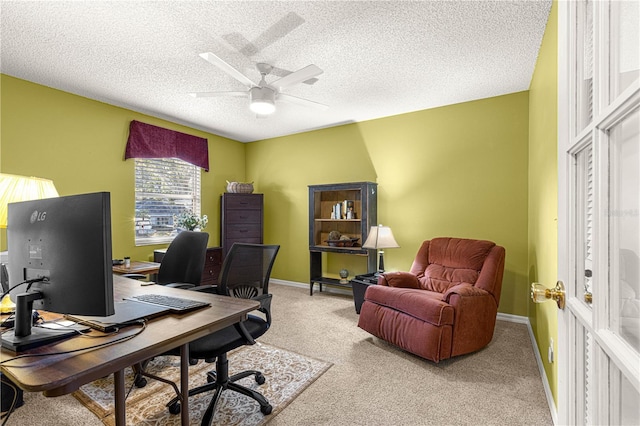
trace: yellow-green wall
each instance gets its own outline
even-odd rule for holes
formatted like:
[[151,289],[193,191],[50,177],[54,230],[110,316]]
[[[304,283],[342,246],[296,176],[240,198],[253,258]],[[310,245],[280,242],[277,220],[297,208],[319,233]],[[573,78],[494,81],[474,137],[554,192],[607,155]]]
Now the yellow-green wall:
[[[529,253],[528,267],[530,282],[539,282],[549,287],[553,287],[557,279],[557,135],[557,5],[554,1],[551,11],[532,80],[530,85],[529,130]],[[555,303],[534,304],[529,301],[529,315],[531,324],[538,346],[548,382],[557,405],[557,364],[549,364],[547,354],[551,338],[554,342],[554,352],[557,353],[557,307]]]
[[[0,81],[1,96],[0,169],[3,173],[42,177],[52,179],[60,195],[65,195],[101,191],[111,191],[113,256],[119,258],[130,256],[134,259],[151,259],[154,249],[165,246],[149,246],[135,247],[133,226],[134,206],[134,160],[123,161],[130,120],[137,120],[206,138],[209,143],[210,172],[202,172],[202,213],[210,217],[210,225],[205,229],[210,235],[210,246],[219,245],[219,197],[226,187],[226,180],[245,180],[245,144],[145,115],[11,77],[3,74]],[[0,248],[6,251],[6,230],[2,230]]]
[[[273,273],[274,277],[297,282],[309,282],[308,225],[308,185],[339,182],[369,181],[378,182],[378,222],[390,226],[401,248],[385,250],[386,270],[408,270],[422,241],[436,236],[449,236],[488,239],[506,247],[507,256],[500,312],[526,316],[528,303],[527,238],[528,91],[502,96],[251,143],[247,147],[247,179],[256,182],[257,190],[265,194],[265,241],[282,245]],[[364,260],[345,255],[327,255],[327,272],[336,276],[343,266],[353,274],[367,272]]]
[[[129,122],[134,119],[204,137],[209,140],[211,171],[203,174],[203,213],[209,215],[210,246],[219,244],[219,194],[224,191],[225,180],[255,181],[256,190],[265,194],[265,242],[282,244],[273,274],[276,279],[306,283],[309,277],[307,185],[314,184],[370,180],[378,183],[378,222],[391,226],[401,247],[385,252],[387,270],[407,270],[422,240],[438,236],[453,236],[490,239],[506,247],[507,258],[500,312],[527,316],[528,263],[527,240],[528,92],[524,92],[246,144],[234,141],[124,109],[2,75],[1,120],[1,170],[6,173],[40,176],[53,179],[61,195],[98,191],[112,192],[112,209],[114,257],[150,258],[155,246],[135,247],[133,233],[133,162],[123,160]],[[344,266],[353,274],[367,272],[364,258],[344,255],[327,255],[328,274],[336,274]],[[7,248],[4,237],[0,247]]]

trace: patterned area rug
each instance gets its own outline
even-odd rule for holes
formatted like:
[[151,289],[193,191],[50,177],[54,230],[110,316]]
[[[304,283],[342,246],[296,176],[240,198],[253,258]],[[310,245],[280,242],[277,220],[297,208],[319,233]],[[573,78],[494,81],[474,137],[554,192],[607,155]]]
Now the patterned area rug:
[[[252,375],[237,382],[256,390],[264,395],[273,407],[272,415],[265,416],[261,413],[257,402],[245,396],[232,391],[223,392],[217,406],[213,423],[217,425],[234,425],[251,426],[264,424],[284,408],[307,387],[325,372],[333,364],[314,359],[265,344],[258,344],[244,347],[229,354],[230,375],[243,371],[253,369],[261,371],[267,380],[263,385],[257,385]],[[180,415],[170,415],[165,404],[176,395],[170,386],[148,378],[148,384],[142,389],[132,387],[126,403],[126,425],[180,425]],[[86,406],[108,426],[114,426],[113,375],[81,387],[73,395]],[[149,372],[179,383],[180,370],[178,357],[162,356],[152,360],[148,367]],[[203,414],[211,400],[212,391],[189,398],[189,404],[191,425],[199,425]],[[196,366],[190,366],[190,388],[206,382],[206,373],[215,369],[215,363],[210,364],[200,361]],[[125,390],[131,389],[133,375],[131,371],[126,371]]]

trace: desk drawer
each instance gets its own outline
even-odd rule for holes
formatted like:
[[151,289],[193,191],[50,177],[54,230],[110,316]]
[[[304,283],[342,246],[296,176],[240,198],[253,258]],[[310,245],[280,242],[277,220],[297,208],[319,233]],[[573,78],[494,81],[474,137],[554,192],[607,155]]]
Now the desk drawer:
[[219,275],[221,270],[222,260],[222,249],[218,247],[207,249],[206,258],[201,281],[201,285],[213,285],[218,284]]

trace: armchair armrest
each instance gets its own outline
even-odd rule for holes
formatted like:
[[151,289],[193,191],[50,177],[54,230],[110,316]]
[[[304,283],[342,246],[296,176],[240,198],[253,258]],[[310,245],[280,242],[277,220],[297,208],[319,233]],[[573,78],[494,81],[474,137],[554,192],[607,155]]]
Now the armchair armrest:
[[420,283],[416,275],[409,272],[389,272],[381,275],[378,279],[378,285],[393,287],[410,288],[421,289]]
[[475,287],[468,283],[461,283],[448,289],[442,299],[448,303],[451,303],[450,299],[453,295],[457,295],[463,297],[469,297],[488,296],[489,294],[488,292],[482,289]]

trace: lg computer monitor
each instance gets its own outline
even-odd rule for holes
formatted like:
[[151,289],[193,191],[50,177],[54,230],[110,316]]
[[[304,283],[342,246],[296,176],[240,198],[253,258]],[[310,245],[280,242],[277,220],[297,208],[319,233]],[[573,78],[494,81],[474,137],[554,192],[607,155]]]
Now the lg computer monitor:
[[24,284],[11,291],[11,298],[16,303],[15,330],[2,334],[2,346],[15,351],[21,351],[69,336],[73,331],[50,330],[39,327],[31,327],[32,309],[42,309],[56,313],[97,316],[108,316],[114,314],[110,196],[108,192],[100,192],[8,204],[7,238],[9,263],[9,283],[11,287],[25,281],[36,281],[31,284]]

